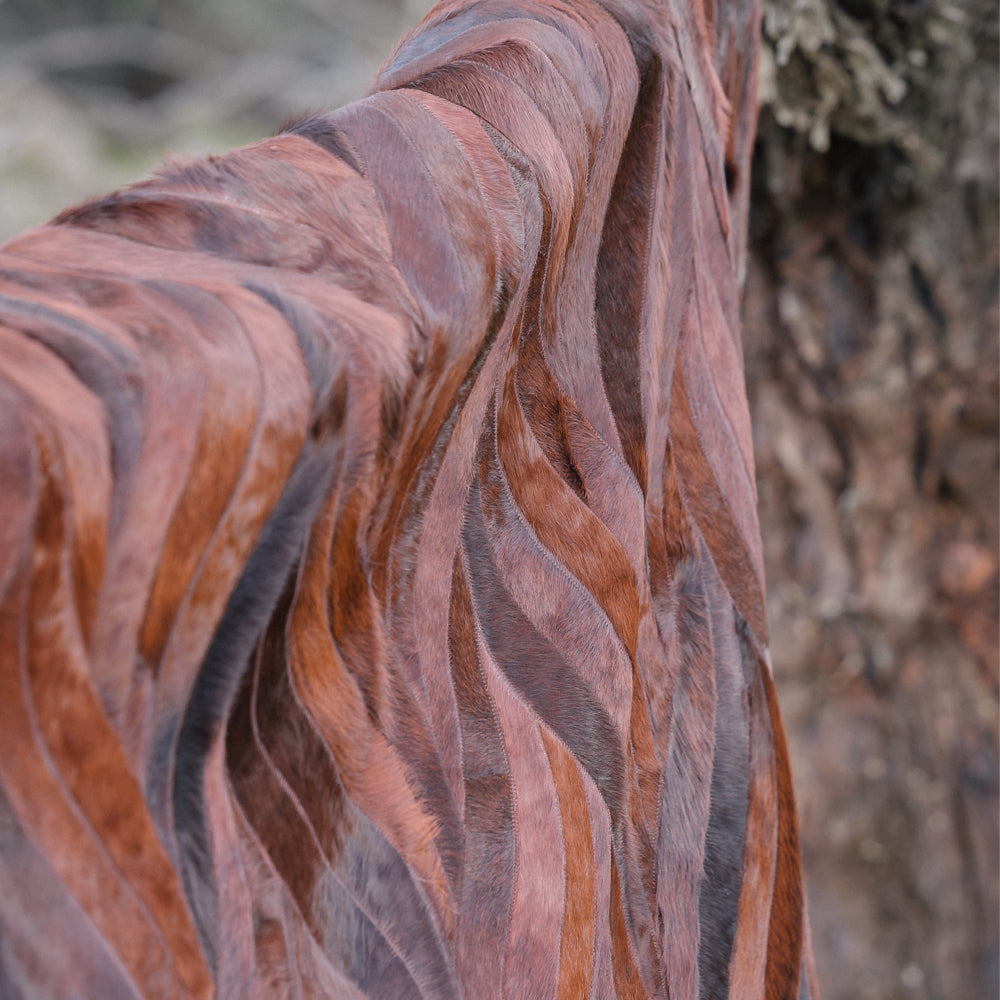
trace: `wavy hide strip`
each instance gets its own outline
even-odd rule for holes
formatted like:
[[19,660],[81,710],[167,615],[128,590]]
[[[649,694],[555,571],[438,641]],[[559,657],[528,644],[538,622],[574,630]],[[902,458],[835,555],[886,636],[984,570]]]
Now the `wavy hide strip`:
[[153,179],[76,208],[0,249],[0,996],[24,1000],[187,997],[507,1000],[815,998],[788,760],[768,666],[761,554],[738,318],[756,85],[758,4],[676,0],[445,0],[393,52],[364,100],[217,159],[167,165]]

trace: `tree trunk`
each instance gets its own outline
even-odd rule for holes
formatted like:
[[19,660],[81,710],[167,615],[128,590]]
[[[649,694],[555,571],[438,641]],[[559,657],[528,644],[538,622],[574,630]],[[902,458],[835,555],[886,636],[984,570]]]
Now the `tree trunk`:
[[752,199],[752,256],[745,307],[746,352],[770,596],[769,611],[779,692],[791,731],[819,975],[826,998],[968,997],[997,995],[997,339],[996,22],[993,4],[970,0],[949,6],[881,0],[814,0],[766,13],[762,111]]

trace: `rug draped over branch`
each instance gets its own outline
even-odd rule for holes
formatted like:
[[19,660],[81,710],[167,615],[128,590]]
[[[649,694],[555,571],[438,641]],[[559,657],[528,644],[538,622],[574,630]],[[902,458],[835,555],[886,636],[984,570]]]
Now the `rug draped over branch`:
[[18,998],[253,997],[418,998],[814,998],[788,762],[768,665],[761,554],[738,316],[756,87],[757,9],[753,3],[691,6],[678,0],[445,1],[394,51],[365,100],[223,157],[167,165],[151,180],[72,210],[0,250],[0,995]]

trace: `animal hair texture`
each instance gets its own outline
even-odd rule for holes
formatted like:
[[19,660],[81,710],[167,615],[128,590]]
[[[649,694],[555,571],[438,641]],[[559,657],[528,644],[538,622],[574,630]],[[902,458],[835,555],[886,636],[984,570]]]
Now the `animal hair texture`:
[[444,0],[393,50],[364,99],[224,156],[167,164],[151,179],[72,209],[0,248],[0,996],[20,1000],[193,997],[376,1000],[816,999],[789,766],[768,658],[763,569],[739,322],[761,15],[757,0]]

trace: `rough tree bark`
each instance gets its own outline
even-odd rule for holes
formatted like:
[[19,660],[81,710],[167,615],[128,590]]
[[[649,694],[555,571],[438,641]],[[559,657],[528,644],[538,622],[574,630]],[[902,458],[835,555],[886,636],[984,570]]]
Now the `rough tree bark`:
[[779,692],[792,729],[818,965],[827,998],[975,997],[997,994],[997,34],[995,5],[975,0],[946,5],[882,0],[805,0],[792,6],[772,4],[764,20],[769,59],[755,171],[752,261],[744,319]]

